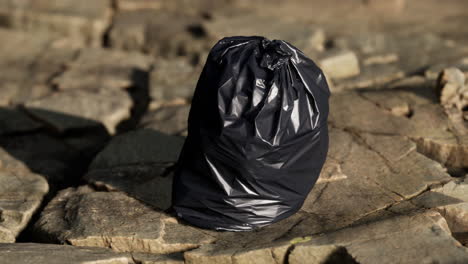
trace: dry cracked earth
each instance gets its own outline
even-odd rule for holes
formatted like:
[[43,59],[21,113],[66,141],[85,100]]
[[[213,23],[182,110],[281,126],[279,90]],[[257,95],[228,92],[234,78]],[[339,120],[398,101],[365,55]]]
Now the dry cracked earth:
[[[360,1],[252,0],[96,0],[92,1],[0,0],[0,264],[76,263],[87,264],[214,263],[218,264],[307,263],[468,263],[468,26],[468,2],[460,0],[364,0]],[[192,227],[174,217],[170,210],[172,171],[186,134],[186,123],[192,94],[209,49],[219,38],[232,35],[262,35],[291,42],[318,63],[327,75],[332,91],[329,120],[330,146],[328,158],[318,182],[298,213],[282,221],[253,232],[218,232]]]

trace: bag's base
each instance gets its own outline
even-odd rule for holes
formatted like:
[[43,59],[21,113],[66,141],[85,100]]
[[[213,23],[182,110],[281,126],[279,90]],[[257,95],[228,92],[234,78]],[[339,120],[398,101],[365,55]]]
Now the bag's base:
[[237,224],[222,222],[215,222],[217,221],[203,219],[186,214],[184,214],[177,210],[177,208],[173,208],[174,211],[178,218],[183,220],[190,224],[199,228],[220,231],[227,231],[236,232],[253,231],[265,227],[280,221],[291,216],[299,211],[300,207],[294,210],[290,210],[278,217],[271,221],[265,221],[262,223],[255,224],[251,224],[247,223]]

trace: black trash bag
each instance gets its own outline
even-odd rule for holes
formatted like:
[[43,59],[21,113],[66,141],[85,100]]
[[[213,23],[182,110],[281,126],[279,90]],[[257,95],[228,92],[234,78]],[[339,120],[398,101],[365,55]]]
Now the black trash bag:
[[244,231],[267,225],[290,216],[300,209],[306,197],[316,182],[325,161],[328,149],[328,134],[327,125],[329,89],[323,72],[300,51],[287,42],[279,40],[271,41],[262,37],[229,37],[221,40],[212,48],[198,82],[194,95],[188,121],[188,134],[176,167],[173,185],[173,208],[179,217],[196,226],[215,230]]

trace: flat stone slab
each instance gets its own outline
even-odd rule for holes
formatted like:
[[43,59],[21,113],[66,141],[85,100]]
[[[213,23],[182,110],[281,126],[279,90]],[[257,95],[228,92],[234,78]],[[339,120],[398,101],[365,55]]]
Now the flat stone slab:
[[[440,65],[430,67],[426,72],[426,76],[434,79],[434,71],[439,67],[458,60],[462,57],[467,56],[468,51],[462,43],[457,43],[451,40],[445,39],[434,33],[417,31],[410,34],[409,32],[398,32],[392,33],[386,32],[362,32],[346,36],[338,37],[333,40],[334,47],[338,49],[353,50],[356,54],[360,61],[361,74],[347,78],[332,78],[333,84],[332,90],[337,91],[372,88],[385,88],[393,82],[408,76],[429,65]],[[461,65],[460,62],[455,65]]]
[[373,134],[394,135],[399,135],[408,137],[417,143],[417,150],[447,166],[460,168],[468,166],[468,135],[455,130],[453,125],[444,111],[443,107],[437,103],[436,96],[430,86],[424,86],[417,87],[376,91],[338,93],[331,97],[331,107],[329,119],[333,126],[358,132],[364,132]]
[[417,152],[415,143],[398,136],[387,136],[367,134],[353,134],[331,128],[329,154],[322,173],[319,179],[324,178],[316,184],[304,203],[302,210],[311,214],[304,222],[291,231],[293,233],[297,231],[297,235],[304,232],[314,233],[337,229],[346,226],[375,211],[381,210],[393,204],[418,195],[426,190],[430,186],[448,182],[451,178],[438,163]]
[[36,34],[33,38],[30,33],[8,30],[4,29],[0,29],[0,37],[3,40],[0,44],[0,91],[2,95],[0,102],[0,106],[12,105],[24,102],[28,100],[44,96],[52,92],[52,88],[48,85],[48,81],[55,75],[61,72],[64,65],[75,56],[76,50],[67,43],[44,34]]
[[[162,10],[149,9],[131,10],[118,11],[113,18],[113,25],[109,33],[109,45],[115,49],[129,50],[145,52],[154,56],[168,58],[177,58],[181,55],[195,58],[200,54],[210,49],[210,45],[200,24],[201,19],[198,14],[191,14],[186,12],[189,8],[180,8],[180,6],[174,10],[166,8]],[[173,3],[171,2],[165,1],[165,3]]]
[[192,65],[185,59],[176,58],[171,60],[163,59],[158,60],[150,74],[150,96],[152,100],[150,105],[150,109],[155,109],[161,105],[179,103],[183,103],[189,101],[192,97],[201,71],[200,67],[195,67]]
[[143,129],[123,134],[113,139],[95,158],[91,164],[87,173],[84,177],[86,181],[95,186],[111,191],[122,191],[133,197],[153,206],[164,210],[169,208],[171,204],[172,192],[172,171],[170,168],[177,162],[178,156],[183,144],[183,138],[166,135],[156,131],[148,129]]
[[44,244],[32,243],[0,243],[0,254],[2,257],[0,261],[1,264],[13,263],[22,264],[64,264],[62,263],[76,264],[134,264],[135,263],[129,254],[117,253],[109,249],[90,247],[80,247],[65,245]]
[[95,128],[103,125],[111,135],[114,133],[118,124],[130,117],[130,111],[133,104],[131,99],[126,91],[118,90],[101,90],[96,92],[84,90],[69,90],[71,91],[57,92],[45,97],[39,99],[28,101],[25,105],[27,112],[44,122],[47,123],[59,132],[63,132],[74,129],[84,129]]
[[312,237],[310,242],[306,242],[312,245],[324,245],[328,244],[344,246],[355,259],[358,263],[417,263],[463,263],[468,261],[468,249],[464,247],[452,237],[450,231],[444,218],[438,212],[430,211],[425,213],[394,217],[384,220],[345,229],[335,232],[316,237]]
[[137,264],[185,264],[184,259],[182,254],[178,253],[172,254],[162,255],[143,253],[133,252],[135,253],[131,253],[133,260],[138,263],[134,263]]
[[[45,178],[40,175],[31,172],[19,165],[15,169],[0,165],[0,242],[15,242],[16,237],[26,226],[34,213],[40,205],[44,196],[48,193],[49,187]],[[2,158],[2,161],[6,159]]]
[[149,129],[140,129],[117,136],[98,154],[91,164],[89,170],[102,169],[128,165],[149,164],[164,164],[176,162],[184,141],[183,138],[166,135],[166,134]]
[[144,76],[150,69],[153,63],[153,59],[142,54],[134,52],[125,52],[94,48],[87,48],[80,51],[77,59],[67,64],[67,70],[62,74],[53,80],[53,83],[57,85],[60,90],[79,89],[101,90],[106,89],[123,89],[133,87],[144,88],[145,83]]
[[141,252],[163,254],[189,250],[214,241],[214,237],[198,229],[180,223],[174,218],[152,208],[120,192],[96,192],[85,185],[76,189],[70,188],[61,191],[47,206],[41,214],[40,218],[35,224],[35,230],[41,237],[55,240],[77,246],[89,246],[110,248],[119,252]]
[[71,0],[64,0],[59,2],[27,0],[19,2],[6,0],[0,1],[0,15],[7,21],[9,26],[18,29],[26,30],[37,33],[42,31],[47,34],[69,37],[74,42],[83,45],[92,45],[97,46],[101,44],[101,38],[109,23],[111,12],[111,1],[107,0],[98,0],[90,3],[86,2],[79,2]]
[[465,177],[465,180],[461,182],[452,181],[440,187],[431,189],[431,190],[409,201],[411,206],[421,208],[433,208],[439,212],[446,220],[451,231],[456,238],[466,246],[468,243],[468,181]]
[[359,60],[354,52],[350,51],[342,50],[344,51],[334,51],[326,52],[330,54],[323,55],[323,58],[319,59],[319,64],[321,68],[327,77],[334,79],[342,79],[352,77],[360,74]]
[[178,135],[187,136],[188,118],[190,109],[190,105],[183,105],[178,105],[162,107],[152,111],[147,112],[142,118],[139,127],[147,129],[152,129],[168,134],[174,135]]

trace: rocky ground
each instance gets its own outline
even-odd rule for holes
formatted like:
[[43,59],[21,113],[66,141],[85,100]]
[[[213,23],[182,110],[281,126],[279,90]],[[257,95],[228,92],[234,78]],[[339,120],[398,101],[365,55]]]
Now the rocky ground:
[[[468,2],[460,0],[364,0],[360,1],[318,0],[255,0],[96,0],[92,1],[0,0],[0,263],[131,263],[233,263],[468,263],[468,26]],[[259,35],[287,40],[305,52],[321,66],[329,80],[332,92],[329,121],[330,147],[328,158],[318,182],[298,213],[280,222],[253,232],[216,232],[192,227],[174,217],[170,211],[172,169],[184,141],[191,96],[209,50],[219,38],[231,35]]]

